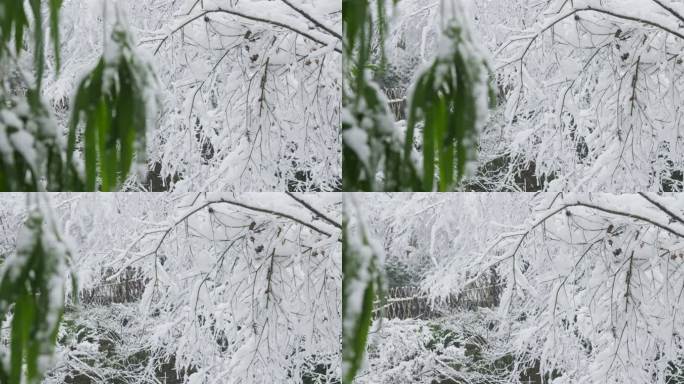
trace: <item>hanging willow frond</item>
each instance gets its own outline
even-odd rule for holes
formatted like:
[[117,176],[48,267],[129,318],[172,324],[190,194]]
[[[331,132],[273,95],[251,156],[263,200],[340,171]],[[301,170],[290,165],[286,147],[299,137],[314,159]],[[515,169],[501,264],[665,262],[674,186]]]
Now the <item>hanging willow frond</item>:
[[[443,15],[441,45],[435,58],[420,72],[415,81],[409,102],[409,117],[405,134],[396,127],[386,99],[373,79],[372,68],[382,71],[385,61],[383,49],[386,26],[384,0],[375,0],[377,14],[372,14],[370,0],[344,0],[343,5],[343,24],[345,35],[345,72],[346,82],[343,95],[344,111],[342,123],[343,147],[343,185],[345,191],[418,191],[449,190],[464,176],[467,164],[475,157],[478,133],[487,117],[488,107],[493,105],[494,94],[489,84],[490,71],[483,55],[470,34],[464,12],[457,0],[442,1]],[[423,126],[423,150],[422,163],[414,147],[415,130],[419,124]],[[370,64],[372,41],[375,37],[379,40],[380,64],[375,67]]]
[[[76,95],[69,130],[68,142],[65,147],[52,117],[39,96],[45,63],[44,51],[43,6],[42,0],[29,0],[26,5],[22,1],[0,0],[0,59],[10,54],[10,43],[14,43],[17,57],[22,51],[25,31],[30,25],[26,10],[32,10],[33,36],[36,77],[35,85],[26,79],[28,89],[26,100],[5,100],[4,94],[0,96],[3,103],[12,107],[0,112],[0,191],[38,191],[43,190],[74,191],[115,190],[121,187],[130,172],[134,158],[143,165],[145,156],[150,85],[155,81],[151,67],[137,56],[126,30],[118,22],[114,27],[111,42],[97,65],[81,82]],[[51,38],[58,69],[60,64],[59,45],[59,11],[63,0],[47,0]],[[84,162],[73,154],[78,151],[84,154]]]
[[[462,19],[463,11],[456,2],[447,2],[442,5],[449,10],[442,10],[446,18],[440,47],[437,54],[430,64],[420,72],[414,84],[411,94],[404,153],[407,157],[411,152],[415,129],[419,122],[423,124],[423,162],[424,168],[422,190],[429,191],[436,189],[444,192],[465,175],[466,166],[476,155],[478,133],[487,118],[488,108],[495,102],[493,89],[489,83],[490,71],[484,56],[474,42]],[[438,186],[434,179],[436,172],[438,176]]]
[[[30,205],[30,213],[18,237],[16,252],[6,260],[0,273],[0,324],[11,315],[11,327],[9,357],[5,357],[8,351],[4,348],[0,349],[0,383],[22,383],[35,384],[39,383],[46,368],[44,360],[52,355],[64,308],[64,303],[68,265],[71,253],[49,212],[49,206],[41,201],[43,195],[29,195]],[[72,279],[72,296],[76,293],[76,280]],[[26,373],[26,381],[22,380],[23,372]]]
[[[24,31],[29,28],[29,20],[23,1],[15,0],[0,0],[0,41],[3,43],[0,46],[0,58],[7,53],[7,49],[12,42],[18,56],[24,45]],[[43,12],[42,14],[43,2],[40,0],[29,0],[30,7],[34,24],[34,61],[37,73],[36,80],[36,89],[40,90],[45,62],[44,44],[45,38],[42,26],[43,20]],[[50,36],[55,54],[56,68],[59,69],[60,65],[60,60],[59,47],[60,43],[58,25],[59,27],[59,12],[63,0],[47,0],[49,11]]]
[[90,191],[97,189],[97,179],[100,178],[100,190],[105,191],[116,190],[122,185],[130,171],[134,158],[141,164],[145,163],[146,135],[148,120],[147,102],[148,88],[155,82],[151,67],[136,56],[128,34],[122,26],[116,25],[112,35],[112,43],[91,73],[85,77],[79,85],[75,99],[69,131],[67,154],[70,165],[79,140],[84,154],[85,188]]
[[382,251],[380,247],[374,244],[361,219],[358,215],[358,210],[351,195],[347,195],[344,200],[343,217],[343,282],[342,305],[343,315],[342,322],[343,326],[342,333],[342,380],[344,384],[352,383],[355,376],[362,364],[366,351],[366,343],[372,319],[373,305],[376,297],[380,297],[383,304]]
[[[394,127],[393,119],[387,99],[373,79],[371,71],[371,60],[372,42],[374,31],[379,35],[381,68],[384,63],[384,38],[386,27],[385,12],[385,2],[381,0],[375,2],[376,21],[374,22],[371,3],[367,0],[343,0],[343,20],[345,57],[344,66],[345,86],[343,90],[343,102],[345,110],[342,121],[343,153],[343,187],[344,191],[401,190],[410,190],[421,186],[416,163],[410,155],[407,160],[402,151],[404,141],[401,135]],[[376,180],[376,175],[383,171],[383,181]]]

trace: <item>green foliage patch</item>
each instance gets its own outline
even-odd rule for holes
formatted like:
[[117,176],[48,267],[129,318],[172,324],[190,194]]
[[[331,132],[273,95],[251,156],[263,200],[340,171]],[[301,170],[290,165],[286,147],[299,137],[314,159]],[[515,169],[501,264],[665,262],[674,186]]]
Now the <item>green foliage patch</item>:
[[[6,351],[0,348],[0,383],[21,383],[24,376],[28,384],[39,383],[46,368],[46,363],[53,351],[64,309],[65,280],[68,260],[70,253],[55,225],[42,209],[39,198],[33,197],[34,201],[27,220],[18,239],[16,254],[6,259],[0,278],[0,325],[11,317],[10,343],[9,358],[5,358]],[[77,294],[75,281],[73,278],[73,294]]]
[[[0,40],[2,44],[0,48],[0,58],[9,53],[9,46],[13,43],[15,51],[18,55],[24,47],[24,30],[29,29],[29,19],[23,1],[15,0],[1,0],[0,5]],[[37,74],[36,79],[37,83],[36,87],[39,91],[44,71],[45,61],[45,38],[42,26],[43,22],[43,2],[39,0],[28,0],[34,25],[34,60]],[[50,38],[54,49],[57,69],[60,65],[59,46],[60,42],[58,26],[59,26],[59,10],[62,4],[62,0],[48,0],[47,4],[49,11]]]
[[[345,108],[342,124],[343,140],[343,187],[345,191],[417,191],[450,190],[466,174],[466,165],[476,156],[477,136],[486,116],[485,111],[495,105],[495,94],[489,80],[491,72],[469,33],[457,1],[444,1],[441,5],[450,4],[452,11],[443,28],[442,44],[446,46],[418,76],[412,89],[408,108],[409,116],[405,135],[396,129],[387,99],[373,79],[372,73],[381,74],[385,67],[384,40],[386,25],[384,0],[376,0],[373,14],[370,0],[344,0],[343,5],[343,26],[345,38],[345,50],[343,103]],[[413,148],[415,131],[418,126],[423,126],[423,156],[420,160]],[[380,51],[380,64],[376,66],[370,63],[371,52],[375,49]],[[373,47],[374,38],[378,41],[379,48]]]
[[[64,143],[54,118],[40,96],[45,64],[45,36],[43,11],[47,6],[51,41],[58,70],[60,65],[59,13],[63,0],[30,0],[26,2],[14,0],[0,0],[0,64],[4,67],[0,77],[17,77],[21,84],[18,89],[5,89],[10,82],[0,78],[0,191],[111,191],[120,189],[132,169],[134,160],[143,165],[146,160],[146,134],[149,118],[149,90],[156,81],[151,67],[136,55],[133,44],[117,12],[117,19],[110,40],[105,42],[105,51],[94,69],[81,81],[77,90],[69,128],[68,143]],[[35,68],[35,80],[30,80],[18,67],[18,59],[25,47],[25,30],[33,29],[32,37]]]
[[153,77],[151,67],[135,57],[129,36],[121,25],[117,25],[112,33],[113,57],[103,56],[90,74],[83,79],[78,88],[73,109],[68,138],[67,161],[71,163],[73,154],[77,151],[77,139],[82,143],[85,165],[85,189],[96,190],[98,175],[101,180],[100,190],[105,191],[117,190],[127,178],[135,155],[138,162],[145,163],[145,134],[147,126],[146,90],[151,84]]
[[342,308],[343,312],[342,357],[343,367],[342,382],[346,384],[352,382],[362,363],[366,350],[366,345],[372,318],[373,305],[376,295],[382,297],[382,277],[379,264],[380,256],[372,245],[369,237],[361,222],[350,224],[350,216],[348,210],[353,209],[350,202],[345,202],[343,222],[343,277]]

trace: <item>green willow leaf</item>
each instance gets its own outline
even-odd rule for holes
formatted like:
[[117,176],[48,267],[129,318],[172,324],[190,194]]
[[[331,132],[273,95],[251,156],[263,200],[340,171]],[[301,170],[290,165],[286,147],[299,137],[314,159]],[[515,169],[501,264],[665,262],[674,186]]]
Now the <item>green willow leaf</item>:
[[433,112],[435,117],[436,135],[435,133],[438,149],[439,187],[440,190],[445,190],[453,181],[453,166],[449,166],[453,163],[453,142],[450,140],[440,140],[439,138],[445,137],[448,133],[450,127],[449,122],[449,114],[446,100],[440,99],[434,107]]
[[433,190],[435,166],[435,125],[432,123],[435,117],[429,109],[425,119],[425,125],[423,129],[423,164],[424,168],[423,183],[422,189],[428,191]]
[[[116,135],[112,133],[111,127],[114,123],[108,107],[108,102],[101,98],[95,108],[95,113],[93,117],[94,121],[92,132],[93,135],[97,136],[97,147],[99,152],[100,174],[102,181],[102,191],[108,191],[112,188],[112,184],[116,183],[116,172],[112,168],[118,161],[114,154],[116,149]],[[88,163],[88,159],[85,161]]]
[[42,23],[43,24],[42,4],[41,0],[29,0],[35,25],[34,28],[34,61],[36,69],[36,89],[40,90],[44,73],[45,60],[44,51],[44,39]]
[[[119,164],[118,169],[111,168],[111,172],[127,173],[131,166],[134,155],[137,135],[136,128],[140,121],[144,122],[146,118],[144,109],[136,108],[136,105],[145,105],[145,102],[140,97],[142,90],[136,89],[135,85],[129,79],[133,79],[135,68],[131,67],[128,63],[123,63],[121,70],[127,75],[122,79],[127,83],[122,86],[122,93],[119,99],[118,113],[116,117],[116,122],[114,126],[120,139],[120,147],[117,155],[119,160]],[[139,138],[141,142],[140,146],[144,146],[145,135],[143,133]]]
[[343,216],[343,280],[342,307],[343,313],[342,358],[343,362],[342,383],[347,384],[352,382],[363,361],[366,350],[367,339],[372,319],[373,307],[377,295],[383,300],[380,248],[374,246],[359,217],[352,196],[345,196]]
[[16,383],[20,383],[23,365],[24,347],[29,337],[29,325],[32,319],[30,318],[31,302],[28,294],[22,294],[15,304],[11,332],[11,365],[10,382]]
[[95,116],[92,115],[87,117],[88,121],[88,126],[92,129],[86,129],[84,135],[85,168],[86,172],[86,186],[87,190],[91,191],[95,190],[96,184],[97,153],[96,130]]
[[55,58],[56,68],[58,74],[60,69],[61,63],[60,42],[59,27],[59,12],[61,8],[63,0],[49,0],[50,28],[51,36]]
[[353,357],[350,361],[349,371],[344,381],[346,383],[351,383],[355,377],[355,373],[360,369],[366,349],[368,335],[372,319],[373,301],[375,297],[375,292],[373,284],[369,284],[364,292],[361,316],[356,320],[358,321],[352,346],[351,347],[353,351]]
[[[27,17],[24,11],[23,5],[21,1],[10,1],[11,5],[7,5],[10,10],[8,13],[9,18],[8,22],[11,30],[11,25],[14,24],[15,30],[15,48],[16,52],[20,52],[23,47],[23,34],[24,28],[28,27],[28,22]],[[10,34],[8,30],[7,36],[9,39]]]

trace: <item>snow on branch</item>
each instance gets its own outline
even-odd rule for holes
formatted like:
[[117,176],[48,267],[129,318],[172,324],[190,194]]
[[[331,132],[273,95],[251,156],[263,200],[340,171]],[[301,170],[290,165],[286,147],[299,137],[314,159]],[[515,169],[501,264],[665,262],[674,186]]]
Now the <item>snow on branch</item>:
[[[324,30],[328,35],[315,33],[305,30],[302,25],[295,20],[283,18],[279,19],[273,15],[267,12],[272,17],[265,17],[254,15],[238,9],[232,9],[219,7],[214,9],[205,9],[195,15],[190,16],[183,21],[179,22],[177,26],[172,28],[170,32],[161,40],[154,52],[155,56],[157,54],[165,42],[174,34],[182,29],[186,26],[194,21],[204,17],[209,14],[220,13],[231,15],[254,21],[272,25],[289,30],[303,36],[312,41],[323,46],[332,46],[335,52],[342,53],[341,48],[335,47],[334,46],[341,43],[341,36],[335,32],[324,27]],[[297,8],[297,12],[301,11]],[[333,40],[329,35],[332,35]]]

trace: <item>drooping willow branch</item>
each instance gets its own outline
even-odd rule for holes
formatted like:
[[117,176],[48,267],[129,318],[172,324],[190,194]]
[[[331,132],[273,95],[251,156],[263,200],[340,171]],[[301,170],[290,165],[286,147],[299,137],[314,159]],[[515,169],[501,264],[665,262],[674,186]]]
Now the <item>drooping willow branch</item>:
[[[263,18],[232,9],[226,9],[218,7],[220,8],[214,9],[206,10],[190,18],[174,29],[161,40],[154,52],[155,56],[157,54],[165,42],[175,33],[194,21],[212,13],[224,13],[240,17],[254,21],[265,23],[284,28],[301,35],[312,41],[324,46],[328,46],[329,44],[307,32],[290,25],[277,21]],[[334,52],[342,53],[340,48],[335,47]]]
[[[154,281],[155,289],[158,281],[157,272],[158,265],[157,260],[159,250],[168,236],[177,226],[186,221],[189,217],[206,208],[216,204],[227,204],[253,211],[267,214],[288,219],[328,237],[333,237],[333,234],[310,223],[289,214],[236,201],[221,198],[221,199],[207,201],[188,212],[165,229],[152,231],[144,234],[131,244],[129,250],[136,244],[148,236],[155,233],[163,233],[154,249],[126,263],[119,271],[108,278],[108,280],[115,279],[119,274],[130,266],[147,257],[153,255],[155,259],[154,266],[155,277]],[[222,254],[219,259],[222,261],[229,249],[231,249],[237,240],[245,238],[241,236],[232,241],[226,250]],[[203,280],[199,288],[205,283]],[[336,241],[342,242],[341,238]],[[296,200],[302,204],[301,200]]]
[[[227,204],[253,211],[267,214],[288,219],[304,226],[316,232],[332,238],[334,234],[325,229],[321,229],[314,225],[292,215],[285,213],[232,200],[222,199],[212,200],[205,202],[188,212],[178,219],[167,228],[163,229],[150,231],[144,234],[132,243],[126,252],[127,253],[132,249],[134,245],[151,235],[161,233],[162,235],[154,249],[129,262],[116,273],[112,275],[109,279],[116,278],[120,272],[124,270],[129,266],[151,255],[156,255],[164,242],[173,229],[193,215],[205,208],[215,204]],[[338,239],[337,242],[342,242],[342,239]]]
[[620,211],[600,206],[595,204],[577,201],[578,202],[566,203],[549,213],[542,218],[538,220],[526,231],[522,234],[512,254],[502,259],[500,259],[495,263],[514,257],[521,246],[527,235],[550,218],[562,211],[575,206],[580,206],[605,212],[610,214],[627,217],[648,223],[664,230],[676,236],[684,238],[684,233],[680,232],[675,229],[647,217],[632,213]]
[[[547,24],[533,35],[529,37],[530,41],[526,46],[521,56],[518,60],[522,61],[533,43],[539,36],[560,22],[572,16],[581,12],[595,12],[604,14],[621,19],[633,21],[652,26],[663,30],[683,40],[684,40],[684,34],[678,32],[659,23],[646,19],[617,13],[613,11],[588,6],[581,8],[573,9],[573,10],[555,19]],[[504,48],[509,44],[505,44],[499,49],[499,51]]]
[[205,207],[206,206],[219,203],[223,203],[240,207],[250,210],[258,212],[265,213],[279,217],[282,217],[296,222],[313,230],[314,231],[332,238],[333,234],[323,229],[317,227],[300,219],[288,214],[273,210],[260,207],[253,206],[243,203],[231,200],[220,199],[212,202],[205,203]]
[[[540,218],[534,221],[527,229],[499,236],[487,249],[486,254],[500,243],[507,238],[520,236],[513,251],[505,256],[483,266],[477,274],[467,281],[465,285],[475,281],[481,276],[483,272],[509,259],[513,259],[515,264],[515,257],[522,246],[526,238],[537,228],[543,224],[552,217],[569,208],[578,206],[593,209],[614,215],[626,217],[647,223],[664,230],[680,238],[684,238],[684,233],[676,229],[652,219],[638,214],[616,210],[591,203],[579,201],[564,203],[559,207],[550,211]],[[665,211],[661,207],[657,207],[671,217],[673,215]],[[515,280],[515,270],[513,275]]]
[[523,72],[524,60],[532,45],[542,34],[567,18],[582,12],[595,12],[605,14],[617,18],[637,22],[655,27],[667,32],[680,39],[684,40],[684,34],[670,28],[659,23],[643,18],[622,14],[609,10],[588,6],[580,8],[574,9],[563,15],[556,18],[531,35],[519,37],[509,40],[509,42],[504,44],[496,51],[495,56],[506,48],[515,40],[530,39],[519,58],[504,65],[505,66],[520,61],[520,86],[516,102],[516,111],[522,94]]

